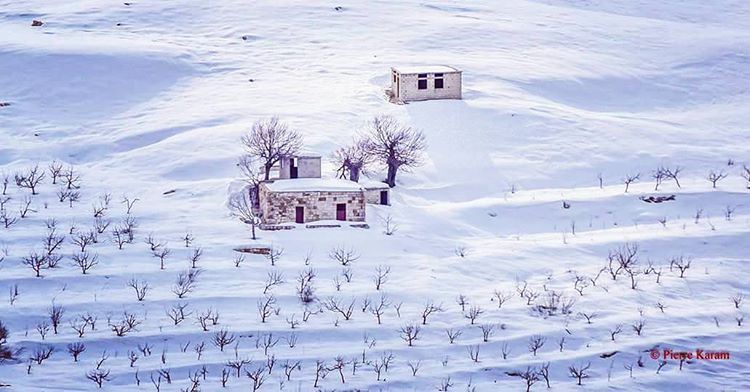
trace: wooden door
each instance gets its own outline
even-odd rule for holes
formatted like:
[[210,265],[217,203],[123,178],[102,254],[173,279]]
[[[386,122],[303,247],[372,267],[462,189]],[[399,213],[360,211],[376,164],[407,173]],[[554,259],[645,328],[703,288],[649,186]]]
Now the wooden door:
[[347,220],[346,215],[346,204],[337,204],[336,207],[336,220],[341,221],[345,221]]
[[298,223],[304,223],[304,207],[296,207],[295,210],[295,222]]
[[382,190],[384,191],[380,191],[380,204],[383,205],[387,205],[389,204],[388,199],[388,191]]

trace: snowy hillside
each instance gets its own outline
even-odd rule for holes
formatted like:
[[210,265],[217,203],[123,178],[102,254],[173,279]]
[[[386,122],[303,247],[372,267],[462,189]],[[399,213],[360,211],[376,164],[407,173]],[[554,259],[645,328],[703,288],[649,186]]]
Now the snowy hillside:
[[[8,329],[7,344],[0,336],[0,391],[97,390],[96,374],[109,391],[283,390],[464,391],[528,390],[521,374],[529,370],[531,390],[693,390],[750,390],[750,334],[745,320],[750,292],[750,183],[741,176],[750,161],[750,3],[733,0],[707,2],[695,0],[379,1],[330,2],[216,0],[212,1],[0,0],[0,186],[7,175],[0,226],[0,322]],[[236,158],[243,152],[240,138],[257,120],[276,115],[303,134],[306,148],[326,156],[363,129],[373,115],[390,115],[426,134],[426,164],[399,175],[390,206],[367,206],[368,228],[332,228],[259,231],[257,242],[227,208],[228,195],[242,186]],[[391,104],[384,97],[391,65],[447,64],[463,71],[463,100]],[[48,167],[55,161],[78,177],[80,200],[59,202],[65,178],[54,179]],[[37,165],[46,173],[35,192],[15,185],[13,176]],[[93,230],[98,240],[82,247],[99,262],[83,274],[73,259],[82,255],[81,236]],[[664,358],[665,350],[694,353],[698,350],[730,353],[730,359]],[[25,262],[34,252],[62,257],[55,267],[34,272]],[[269,245],[282,254],[272,261],[260,255],[241,255],[233,249],[255,244]],[[299,280],[312,270],[316,300],[305,306],[298,297]],[[195,289],[179,298],[174,289],[179,275],[200,270]],[[667,178],[655,192],[654,170],[681,167],[677,182]],[[133,241],[118,244],[111,231],[131,222]],[[608,269],[608,255],[630,257],[628,267]],[[344,265],[330,256],[337,248],[357,255]],[[14,360],[2,360],[2,349],[23,349]],[[49,314],[52,309],[63,311],[56,334]],[[78,344],[86,347],[75,363],[68,351]],[[281,284],[266,287],[269,276],[283,277]],[[51,253],[44,241],[64,239]],[[380,323],[372,310],[384,301]],[[640,175],[625,191],[624,178]],[[324,171],[332,175],[335,167],[324,159]],[[411,346],[405,338],[420,329]],[[387,236],[386,220],[397,229]],[[136,291],[149,286],[140,302]],[[708,173],[721,176],[713,186]],[[378,273],[385,282],[376,290]]]

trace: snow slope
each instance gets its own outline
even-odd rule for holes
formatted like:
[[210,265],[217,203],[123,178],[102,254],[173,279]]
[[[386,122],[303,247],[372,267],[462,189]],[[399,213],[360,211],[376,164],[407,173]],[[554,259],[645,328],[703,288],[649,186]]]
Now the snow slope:
[[[434,390],[449,376],[455,390],[523,390],[521,381],[504,373],[549,362],[552,389],[686,390],[749,389],[748,327],[736,325],[747,304],[736,309],[729,297],[747,292],[750,203],[740,167],[749,163],[750,7],[743,1],[601,1],[561,0],[356,2],[134,1],[81,0],[64,2],[0,0],[0,101],[11,105],[0,108],[0,172],[9,173],[54,159],[74,166],[82,173],[81,201],[72,208],[56,199],[57,186],[46,179],[31,203],[36,212],[0,233],[9,255],[0,265],[0,293],[18,285],[20,294],[14,304],[0,300],[0,318],[10,330],[9,344],[26,349],[21,362],[0,364],[0,383],[15,391],[96,389],[85,377],[106,350],[107,391],[155,390],[148,377],[160,369],[171,369],[172,384],[162,383],[162,392],[187,388],[189,374],[207,366],[202,390],[221,390],[220,373],[229,359],[248,358],[251,371],[267,361],[255,339],[270,334],[281,339],[271,351],[278,362],[261,390],[314,390],[315,360],[365,359],[371,364],[347,365],[344,384],[335,370],[317,385],[323,390]],[[257,255],[234,267],[235,247],[250,243],[248,228],[229,216],[225,199],[240,183],[234,161],[241,152],[239,138],[255,120],[276,114],[304,134],[307,149],[326,155],[361,129],[371,116],[388,113],[425,132],[429,146],[425,165],[401,176],[390,207],[368,206],[368,230],[353,228],[260,232],[258,242],[285,250],[276,266]],[[116,224],[127,215],[120,195],[136,197],[137,239],[119,251],[106,234],[90,248],[101,260],[85,277],[69,261],[76,248],[67,238],[60,266],[37,277],[20,261],[33,249],[40,251],[47,218],[56,218],[62,234],[72,225],[87,231],[94,222],[90,206],[107,192],[114,196],[106,217]],[[383,96],[391,65],[448,64],[464,71],[464,100],[392,105]],[[580,296],[573,288],[575,274],[593,278],[605,264],[608,252],[627,242],[638,243],[641,269],[651,262],[665,271],[657,284],[654,274],[642,275],[636,291],[624,275],[614,281],[604,274]],[[307,258],[316,273],[317,297],[356,301],[351,321],[327,310],[292,330],[286,319],[304,317],[294,286]],[[576,299],[572,315],[540,318],[515,291],[524,279],[534,291],[556,290]],[[654,348],[730,350],[730,361],[693,361],[682,368],[672,359],[659,371],[647,351]],[[196,245],[203,249],[197,289],[182,300],[170,291]],[[262,324],[256,307],[269,271],[280,271],[287,282],[272,289],[282,311]],[[425,303],[432,301],[445,309],[431,316],[413,347],[408,347],[397,332],[408,322],[419,322]],[[327,255],[338,246],[356,250],[352,282],[334,287],[344,268]],[[66,308],[60,331],[42,340],[36,330],[53,303]],[[680,188],[668,180],[655,193],[650,174],[659,164],[684,167]],[[388,308],[380,324],[360,307],[365,297],[377,301],[383,292],[401,309]],[[137,331],[117,338],[106,324],[117,321],[125,309],[143,320]],[[143,240],[151,232],[172,250],[163,271]],[[99,317],[96,329],[79,338],[69,324],[87,311]],[[473,326],[455,300],[461,294],[485,311]],[[237,346],[221,351],[209,341],[223,327],[237,336]],[[27,358],[44,345],[56,348],[51,358],[27,373]],[[187,303],[192,316],[176,327],[164,312],[177,303]],[[568,366],[591,362],[590,376],[580,388],[568,373]],[[195,317],[210,308],[221,313],[219,324],[203,332]],[[694,260],[684,279],[669,268],[669,259],[683,255]],[[126,283],[132,278],[148,282],[152,289],[140,303]],[[15,215],[27,191],[9,185],[7,204]],[[378,379],[371,363],[392,352],[395,363]],[[126,353],[148,342],[155,348],[131,367]],[[378,266],[391,267],[389,279],[378,292],[371,281]],[[66,344],[81,341],[88,347],[75,364],[66,352]],[[248,390],[253,384],[245,375],[228,379],[227,390]],[[301,369],[281,385],[285,360],[301,362]],[[710,170],[722,170],[730,175],[714,189],[705,178]],[[676,201],[649,205],[638,197],[676,194]],[[534,334],[548,339],[536,356],[526,348]],[[641,180],[624,193],[622,177],[641,172]],[[492,295],[496,289],[513,295],[500,309]],[[399,228],[392,236],[382,234],[388,215]],[[479,325],[495,325],[494,334],[484,343]],[[444,330],[460,328],[464,333],[451,345]],[[647,322],[641,337],[630,326],[641,318]],[[187,230],[197,238],[189,249],[181,241]],[[207,346],[199,361],[192,347],[202,342]],[[468,358],[469,347],[481,350],[478,363]],[[609,332],[621,323],[623,332],[613,342]],[[599,314],[590,325],[578,312]],[[416,376],[406,365],[422,361]],[[730,221],[723,218],[727,207],[735,209]],[[293,349],[287,343],[293,333],[299,340]],[[45,21],[43,27],[30,27],[33,19]],[[644,365],[627,371],[642,356]],[[541,380],[531,390],[546,389]]]

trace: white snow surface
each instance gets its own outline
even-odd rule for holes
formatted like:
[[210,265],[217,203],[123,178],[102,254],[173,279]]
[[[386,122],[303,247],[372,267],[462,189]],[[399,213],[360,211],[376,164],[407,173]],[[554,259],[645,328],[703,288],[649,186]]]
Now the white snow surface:
[[[224,390],[219,380],[228,360],[247,359],[249,372],[268,363],[257,338],[280,339],[268,352],[277,362],[260,391],[325,390],[434,391],[450,377],[451,391],[526,390],[524,382],[505,373],[549,364],[552,390],[750,390],[750,337],[747,324],[737,325],[750,305],[735,306],[729,297],[749,293],[750,193],[739,172],[750,162],[750,3],[736,0],[351,1],[341,2],[216,0],[212,1],[0,0],[0,101],[11,105],[0,107],[0,172],[11,175],[5,206],[15,217],[27,196],[34,211],[7,229],[0,223],[0,247],[9,253],[0,264],[0,320],[9,328],[8,345],[25,350],[18,360],[0,364],[0,391],[85,391],[98,389],[86,376],[107,353],[100,369],[110,372],[102,391],[155,391],[149,376],[170,370],[172,382],[162,381],[161,392],[188,389],[190,375],[206,367],[200,390],[252,391],[249,377],[231,375]],[[362,130],[372,115],[387,114],[427,134],[425,165],[400,174],[389,206],[367,206],[368,229],[346,227],[263,232],[252,242],[249,227],[231,216],[225,205],[230,192],[242,187],[235,160],[242,151],[240,137],[259,119],[276,115],[304,134],[306,147],[325,156]],[[463,71],[463,100],[389,104],[383,95],[391,67],[401,64],[448,64]],[[53,160],[74,166],[81,176],[80,202],[60,203],[48,172],[35,196],[13,184],[12,173],[39,163],[44,169]],[[636,290],[622,273],[615,281],[605,272],[580,295],[574,289],[575,276],[597,277],[610,251],[628,242],[639,245]],[[100,261],[84,276],[70,258],[80,250],[69,235],[93,229],[93,208],[107,192],[114,196],[103,218],[113,223],[87,251]],[[350,320],[329,309],[302,322],[304,309],[296,293],[298,273],[313,267],[318,307],[330,297],[354,304]],[[59,265],[36,276],[22,261],[31,251],[42,252],[47,220],[53,218],[64,237]],[[576,300],[571,314],[540,317],[516,291],[524,282],[543,299],[552,289]],[[653,349],[730,351],[730,360],[668,360],[662,369],[648,354]],[[196,289],[180,300],[171,290],[180,272],[189,269],[188,257],[199,246],[203,252]],[[128,216],[122,195],[138,199],[130,213],[138,221],[134,241],[118,249],[109,233]],[[281,310],[262,323],[256,303],[264,298],[265,281],[272,270],[282,274],[286,283],[270,288]],[[283,251],[273,265],[261,255],[249,255],[235,268],[236,247],[258,242]],[[651,172],[660,165],[684,167],[679,186],[668,180],[655,192]],[[43,339],[38,332],[53,304],[65,308],[61,326]],[[331,367],[338,355],[347,361],[343,381],[335,369],[314,387],[316,359]],[[126,310],[143,322],[133,331],[118,338],[107,324],[119,322]],[[335,247],[354,250],[358,258],[350,263],[351,283],[342,276],[346,268],[328,256]],[[162,268],[143,239],[150,234],[171,250]],[[363,301],[378,302],[383,294],[391,301],[379,325]],[[81,338],[71,326],[87,313],[99,319]],[[398,331],[410,322],[423,328],[411,348]],[[166,314],[176,304],[187,304],[187,320],[176,326]],[[578,387],[567,368],[590,363],[589,377]],[[222,328],[237,338],[222,351],[210,342]],[[151,289],[143,301],[137,301],[129,280],[147,282]],[[693,260],[683,279],[668,260],[682,256]],[[210,309],[221,316],[203,332],[196,317]],[[53,347],[52,357],[26,369],[36,349]],[[378,377],[374,369],[383,354],[393,354],[393,364]],[[421,315],[427,302],[443,305],[423,326]],[[65,347],[79,341],[87,346],[76,363]],[[379,291],[372,280],[378,267],[391,269]],[[713,188],[705,178],[711,169],[729,174]],[[535,356],[527,347],[535,334],[547,339]],[[675,195],[675,201],[645,203],[638,197]],[[622,178],[637,173],[642,176],[625,194]],[[473,305],[483,310],[473,325],[465,315]],[[301,365],[286,382],[284,362]],[[655,273],[643,274],[650,262],[663,272],[657,284]],[[511,296],[501,308],[493,295],[496,290]],[[463,331],[453,344],[448,341],[446,329]],[[479,325],[495,326],[486,343]],[[646,323],[640,336],[630,327],[641,319]],[[196,238],[188,248],[181,239],[188,231]],[[137,350],[146,343],[154,346],[149,357]],[[11,304],[8,295],[17,284],[20,296]],[[455,302],[461,294],[469,300],[465,310]],[[203,342],[206,348],[199,359],[194,347]],[[396,232],[385,235],[387,217]],[[547,390],[543,379],[530,390]],[[596,313],[590,324],[580,313]],[[127,352],[139,353],[132,367]],[[421,364],[414,376],[408,364]],[[468,355],[478,347],[478,362]]]
[[415,65],[413,66],[397,66],[393,68],[397,71],[402,74],[429,73],[446,73],[457,72],[458,70],[452,67],[443,65]]

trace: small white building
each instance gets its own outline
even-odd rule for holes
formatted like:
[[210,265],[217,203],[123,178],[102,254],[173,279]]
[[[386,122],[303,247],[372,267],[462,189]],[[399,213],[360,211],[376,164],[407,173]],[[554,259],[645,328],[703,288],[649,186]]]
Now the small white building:
[[452,67],[441,65],[434,65],[430,66],[391,67],[391,87],[386,91],[392,102],[403,102],[440,99],[462,99],[462,72]]

